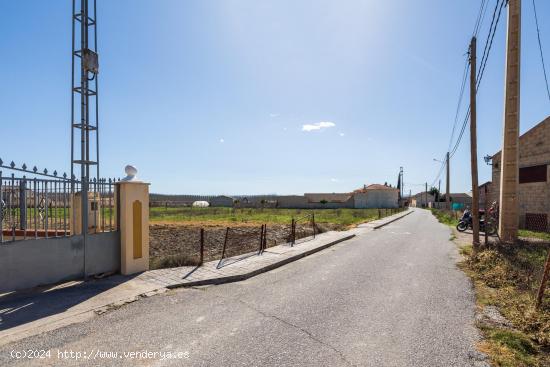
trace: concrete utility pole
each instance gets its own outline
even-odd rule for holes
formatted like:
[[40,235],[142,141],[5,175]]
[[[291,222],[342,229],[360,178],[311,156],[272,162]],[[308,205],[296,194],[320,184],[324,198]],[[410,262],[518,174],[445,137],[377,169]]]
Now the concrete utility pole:
[[473,247],[476,248],[480,246],[479,227],[479,195],[478,174],[477,151],[477,114],[476,105],[477,83],[477,66],[477,57],[476,53],[477,43],[476,37],[473,37],[471,41],[470,50],[470,65],[471,69],[470,74],[470,136],[471,158],[472,195],[472,209]]
[[517,239],[519,223],[519,205],[518,198],[519,176],[519,127],[520,105],[520,71],[521,37],[521,0],[510,0],[508,6],[507,54],[506,59],[505,94],[505,103],[503,137],[503,143],[501,157],[500,198],[499,237],[505,242],[512,243]]
[[446,159],[446,204],[447,210],[451,210],[450,203],[450,156],[449,152],[447,152]]

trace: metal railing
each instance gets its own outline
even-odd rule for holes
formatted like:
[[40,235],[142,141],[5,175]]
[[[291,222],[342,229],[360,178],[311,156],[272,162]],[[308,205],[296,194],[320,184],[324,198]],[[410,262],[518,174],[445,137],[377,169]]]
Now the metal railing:
[[299,243],[314,239],[316,236],[317,232],[314,213],[310,213],[296,219],[292,218],[291,222],[290,231],[289,241],[292,247],[293,246],[298,243]]
[[266,225],[261,225],[260,227],[240,228],[233,228],[227,227],[222,252],[221,257],[216,268],[220,268],[225,265],[223,261],[227,258],[236,256],[242,254],[247,254],[243,257],[235,260],[233,263],[244,259],[255,254],[260,255],[266,247]]
[[[56,237],[64,237],[76,234],[82,230],[78,228],[78,223],[82,223],[80,209],[76,207],[82,183],[75,179],[69,179],[66,174],[59,176],[56,171],[51,175],[46,169],[40,173],[36,167],[29,171],[24,163],[20,169],[12,162],[9,166],[5,166],[0,158],[0,242]],[[89,182],[89,199],[90,205],[88,213],[89,224],[88,233],[112,232],[116,230],[116,216],[115,179],[94,179]],[[11,170],[11,174],[4,175],[4,170]],[[16,172],[24,172],[21,176],[16,176]]]

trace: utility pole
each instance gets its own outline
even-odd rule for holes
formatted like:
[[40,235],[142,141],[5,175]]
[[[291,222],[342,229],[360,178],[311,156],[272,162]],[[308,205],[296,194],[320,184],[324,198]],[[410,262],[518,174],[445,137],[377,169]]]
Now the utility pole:
[[450,156],[449,152],[447,152],[446,159],[446,204],[447,210],[451,210],[450,203]]
[[476,105],[477,83],[477,66],[477,57],[476,53],[477,43],[476,37],[473,37],[471,41],[470,50],[470,65],[471,69],[470,74],[470,137],[471,159],[472,194],[472,211],[473,245],[474,249],[478,248],[480,244],[479,231],[479,194],[478,175],[477,152],[477,114]]
[[[96,0],[72,0],[72,67],[71,122],[71,195],[76,195],[77,183],[75,172],[80,169],[80,181],[81,213],[73,212],[73,221],[76,215],[81,215],[81,225],[83,249],[83,265],[84,279],[87,275],[86,259],[87,255],[87,240],[89,228],[89,195],[91,176],[90,166],[96,166],[96,179],[99,180],[99,143],[98,126],[99,122],[98,101],[98,77],[99,67],[97,49],[97,11]],[[79,137],[80,139],[80,154],[74,141]]]
[[438,196],[437,200],[438,198],[438,204],[439,202],[441,191],[441,179],[439,179],[438,190]]
[[428,185],[426,181],[425,188],[425,197],[426,199],[425,204],[427,208],[428,206]]
[[519,205],[518,198],[519,176],[519,127],[520,105],[520,66],[521,44],[521,0],[509,0],[508,9],[507,47],[506,64],[504,125],[503,132],[503,143],[501,157],[500,198],[499,233],[501,240],[505,242],[512,243],[517,239],[519,223]]

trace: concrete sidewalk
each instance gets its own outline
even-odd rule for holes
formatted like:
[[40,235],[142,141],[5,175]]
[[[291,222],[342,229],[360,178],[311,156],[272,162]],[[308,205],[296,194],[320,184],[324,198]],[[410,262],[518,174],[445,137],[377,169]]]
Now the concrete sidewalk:
[[318,235],[315,239],[299,243],[292,247],[288,244],[268,248],[261,256],[255,253],[247,254],[225,259],[220,265],[218,261],[209,262],[200,267],[183,267],[153,270],[134,276],[117,275],[102,279],[96,279],[85,282],[72,282],[54,286],[40,287],[26,291],[0,295],[0,346],[21,339],[85,320],[141,298],[165,292],[170,288],[198,286],[212,284],[218,284],[243,280],[286,264],[322,250],[360,234],[379,228],[411,213],[408,211],[375,221],[363,224],[351,230],[339,232],[332,231]]

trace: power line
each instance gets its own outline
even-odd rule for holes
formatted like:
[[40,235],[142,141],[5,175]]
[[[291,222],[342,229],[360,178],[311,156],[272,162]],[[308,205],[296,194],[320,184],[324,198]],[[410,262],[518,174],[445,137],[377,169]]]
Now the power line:
[[[494,8],[491,22],[485,43],[482,59],[479,70],[476,77],[477,78],[476,93],[481,83],[493,43],[503,7],[508,4],[508,0],[497,0]],[[465,118],[462,123],[458,137],[454,145],[452,144],[456,131],[457,124],[460,113],[460,108],[462,104],[465,87],[468,75],[469,57],[466,59],[456,112],[448,148],[449,158],[453,157],[460,145],[470,117],[470,108],[468,107]],[[473,37],[477,37],[482,26],[488,6],[489,2],[485,0],[482,0],[474,28]],[[432,186],[437,182],[447,164],[444,160],[436,177],[432,184]]]
[[457,106],[455,116],[453,127],[451,135],[449,142],[448,150],[446,151],[450,151],[450,150],[456,129],[456,128],[458,121],[460,112],[460,108],[462,104],[463,97],[469,69],[468,67],[469,65],[468,58],[466,58],[465,62],[465,66],[460,90],[458,103]]
[[480,7],[480,10],[475,24],[474,29],[472,36],[473,37],[477,37],[479,31],[483,22],[485,16],[485,12],[487,8],[484,6],[487,4],[486,0],[482,0]]
[[546,88],[549,100],[550,102],[550,89],[546,70],[544,56],[542,48],[542,44],[540,34],[540,30],[538,21],[538,17],[536,7],[535,0],[532,0],[533,7],[535,20],[535,25],[536,23],[538,41],[543,72],[546,84]]
[[[501,17],[502,11],[508,1],[507,0],[497,1],[493,17],[487,38],[484,48],[484,53],[481,61],[480,66],[477,77],[477,82],[476,91],[479,90],[480,85],[483,78],[484,73],[496,33],[499,21]],[[498,16],[495,17],[498,8]]]
[[[507,4],[507,0],[497,0],[493,14],[492,20],[484,47],[484,51],[480,68],[478,72],[477,80],[476,93],[479,88],[484,74],[484,73],[493,43],[496,32],[502,13],[503,8]],[[467,126],[469,120],[470,114],[470,109],[468,108],[465,118],[463,122],[459,136],[454,146],[450,151],[450,157],[452,157],[456,152],[459,146]]]

